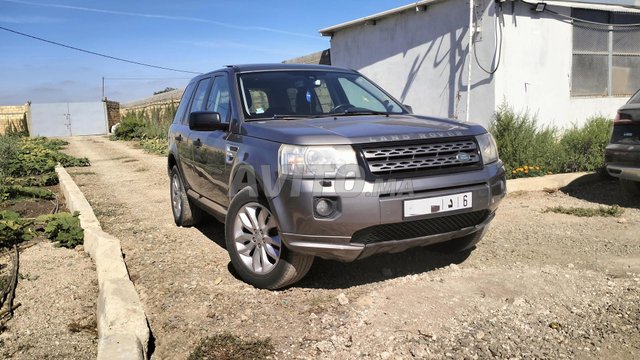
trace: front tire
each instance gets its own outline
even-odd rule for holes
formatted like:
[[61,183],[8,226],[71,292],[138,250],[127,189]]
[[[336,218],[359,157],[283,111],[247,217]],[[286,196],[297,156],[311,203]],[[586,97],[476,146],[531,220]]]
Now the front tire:
[[171,168],[170,179],[170,187],[172,211],[176,225],[187,227],[196,225],[202,220],[202,210],[195,205],[191,201],[187,196],[183,181],[178,169],[175,165]]
[[250,188],[245,188],[234,197],[230,204],[225,223],[225,230],[226,246],[230,256],[232,264],[242,280],[258,288],[271,289],[278,289],[299,281],[309,270],[313,262],[313,256],[301,254],[289,251],[284,245],[280,237],[279,227],[276,219],[271,212],[267,201],[262,197],[256,198],[254,190]]

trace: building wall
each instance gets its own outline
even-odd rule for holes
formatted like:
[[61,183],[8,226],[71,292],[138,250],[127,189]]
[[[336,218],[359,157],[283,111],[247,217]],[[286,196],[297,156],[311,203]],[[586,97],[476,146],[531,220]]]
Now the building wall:
[[120,102],[105,100],[106,111],[107,115],[108,123],[108,128],[110,132],[113,126],[121,121],[120,106]]
[[143,111],[147,113],[154,111],[158,111],[163,113],[173,107],[175,110],[179,105],[184,89],[177,89],[172,91],[155,95],[144,99],[120,105],[120,113],[123,117],[130,112],[139,112]]
[[[357,25],[337,31],[331,41],[332,65],[356,69],[380,85],[402,102],[412,106],[415,113],[455,118],[465,121],[466,115],[467,57],[468,49],[468,1],[450,0],[429,5],[425,12],[408,11],[379,20],[375,25]],[[496,101],[494,95],[493,76],[482,72],[474,61],[472,69],[471,121],[487,125],[491,118]],[[482,39],[477,46],[479,59],[488,67],[492,64],[494,52],[493,1],[480,0],[478,10],[482,32]]]
[[[516,1],[513,12],[510,4],[504,5],[504,40],[502,60],[495,82],[496,106],[505,100],[518,111],[527,110],[532,114],[537,114],[540,123],[565,128],[574,124],[582,123],[591,116],[600,114],[612,118],[619,107],[627,101],[629,97],[570,97],[571,81],[573,30],[571,23],[561,21],[547,13],[537,13],[530,10],[530,6]],[[571,15],[571,9],[562,7],[549,7],[554,11],[567,15]]]
[[6,130],[9,126],[9,124],[13,124],[16,128],[21,129],[24,115],[28,112],[29,108],[29,103],[24,105],[8,106],[0,106],[0,134],[4,134]]

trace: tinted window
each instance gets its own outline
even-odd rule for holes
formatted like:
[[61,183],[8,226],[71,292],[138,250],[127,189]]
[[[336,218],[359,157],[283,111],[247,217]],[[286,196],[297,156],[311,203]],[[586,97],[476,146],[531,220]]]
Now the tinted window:
[[182,98],[180,102],[174,118],[174,123],[184,122],[185,117],[187,108],[195,87],[195,82],[191,82],[186,88],[183,94]]
[[205,98],[211,79],[207,78],[200,80],[197,88],[190,108],[190,112],[204,111]]
[[227,78],[226,76],[218,76],[214,78],[214,83],[207,102],[206,111],[219,112],[222,122],[228,122],[230,113],[230,96]]

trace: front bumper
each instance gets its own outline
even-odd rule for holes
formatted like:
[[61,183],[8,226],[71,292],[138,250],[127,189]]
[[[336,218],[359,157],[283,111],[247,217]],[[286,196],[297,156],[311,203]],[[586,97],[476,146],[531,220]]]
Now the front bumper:
[[[494,217],[494,213],[506,192],[506,183],[504,169],[501,162],[485,166],[482,170],[426,177],[411,178],[385,182],[372,182],[357,180],[346,186],[349,190],[344,190],[344,185],[335,181],[325,181],[306,179],[287,179],[277,196],[270,199],[272,209],[279,222],[282,240],[290,250],[327,259],[351,261],[378,253],[399,252],[412,247],[428,245],[461,237],[484,229]],[[443,227],[446,231],[417,236],[415,232],[407,232],[408,237],[396,236],[390,240],[370,243],[353,237],[361,230],[381,225],[402,225],[408,222],[419,222],[428,224],[430,219],[463,216],[469,213],[484,213],[479,222],[459,227]],[[472,208],[404,218],[403,205],[406,200],[458,194],[471,192],[473,197]],[[314,213],[314,198],[330,198],[336,203],[336,212],[328,218],[322,218]]]

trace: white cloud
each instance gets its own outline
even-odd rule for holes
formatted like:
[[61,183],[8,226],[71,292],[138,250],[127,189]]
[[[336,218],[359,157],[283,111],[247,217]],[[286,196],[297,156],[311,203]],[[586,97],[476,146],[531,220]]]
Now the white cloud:
[[317,36],[301,33],[293,32],[267,27],[243,25],[232,24],[203,18],[167,15],[148,13],[141,13],[120,11],[104,9],[67,5],[42,3],[20,0],[2,0],[2,1],[26,5],[82,11],[115,15],[158,19],[178,21],[198,22],[205,23],[238,30],[251,31],[261,31],[299,37],[315,39],[323,41],[325,40],[318,35]]

